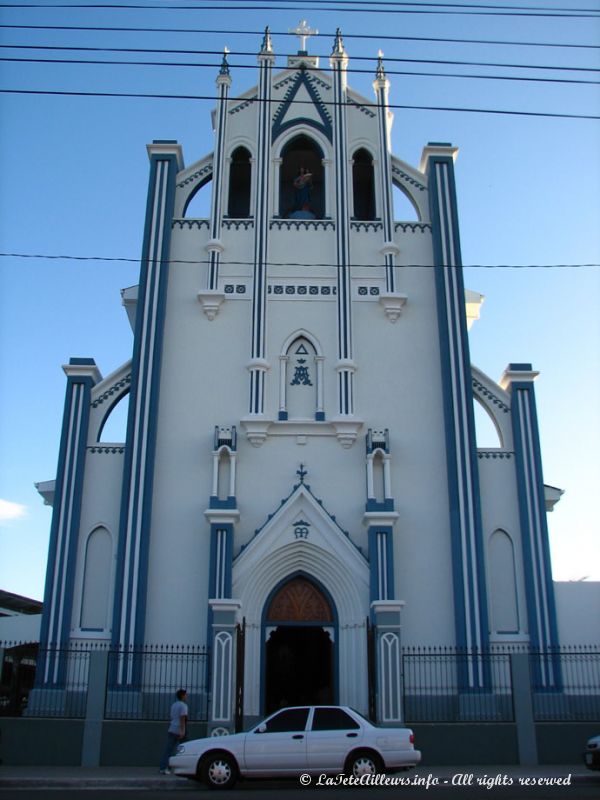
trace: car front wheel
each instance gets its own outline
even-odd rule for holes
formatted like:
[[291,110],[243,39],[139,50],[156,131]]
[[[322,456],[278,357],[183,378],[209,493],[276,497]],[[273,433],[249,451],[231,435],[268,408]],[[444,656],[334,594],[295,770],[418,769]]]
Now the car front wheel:
[[375,753],[368,751],[352,753],[346,764],[346,773],[358,778],[364,775],[376,775],[383,772],[383,764],[381,758]]
[[228,789],[233,787],[237,778],[237,766],[233,757],[226,753],[214,753],[203,760],[201,767],[201,777],[208,789]]

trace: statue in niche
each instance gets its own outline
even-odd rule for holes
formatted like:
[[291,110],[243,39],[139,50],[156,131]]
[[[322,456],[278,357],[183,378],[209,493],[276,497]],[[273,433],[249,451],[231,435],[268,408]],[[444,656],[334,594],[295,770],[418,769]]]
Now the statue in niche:
[[315,215],[312,211],[310,205],[311,197],[311,193],[313,185],[312,180],[313,174],[303,166],[300,166],[298,174],[293,182],[294,190],[294,210],[290,215],[291,218],[302,219],[314,219]]

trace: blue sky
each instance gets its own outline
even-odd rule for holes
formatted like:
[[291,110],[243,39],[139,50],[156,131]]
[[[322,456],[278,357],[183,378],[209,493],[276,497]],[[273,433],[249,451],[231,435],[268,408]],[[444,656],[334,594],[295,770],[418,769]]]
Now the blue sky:
[[[1,89],[213,96],[222,47],[231,48],[232,96],[256,83],[256,58],[265,25],[271,26],[278,68],[299,43],[285,33],[303,17],[321,33],[309,41],[310,52],[321,56],[321,67],[327,68],[335,29],[341,27],[350,60],[349,84],[369,99],[378,49],[382,48],[391,84],[391,104],[600,116],[600,4],[587,1],[527,2],[528,6],[594,10],[596,17],[398,13],[402,7],[371,5],[368,12],[340,2],[329,11],[312,9],[309,3],[263,2],[258,10],[230,9],[235,0],[214,10],[178,10],[193,3],[156,0],[143,9],[37,8],[0,8],[0,58],[187,62],[210,66],[105,65],[0,61]],[[0,249],[2,253],[138,258],[141,248],[148,168],[145,144],[155,139],[175,139],[182,143],[186,165],[212,151],[211,101],[0,93]],[[93,357],[105,376],[131,356],[132,334],[119,298],[121,288],[137,283],[138,266],[132,262],[0,257],[0,588],[42,598],[50,518],[33,484],[55,476],[65,385],[61,366],[72,356]],[[597,495],[600,479],[600,267],[544,269],[466,269],[466,286],[486,295],[481,317],[470,333],[472,361],[497,381],[508,362],[530,362],[541,373],[536,385],[545,481],[566,491],[549,520],[554,577],[561,580],[600,579],[600,528]],[[450,142],[460,148],[456,169],[464,265],[547,265],[600,264],[600,120],[396,108],[393,132],[393,152],[416,167],[427,141]],[[26,29],[14,25],[155,28],[157,32]],[[529,46],[405,40],[388,36],[528,42]],[[28,49],[35,48],[134,48],[186,51],[177,53]],[[532,43],[590,45],[586,47],[536,47]],[[427,77],[393,72],[445,73]],[[480,445],[491,444],[482,428]],[[448,73],[488,77],[447,77]]]

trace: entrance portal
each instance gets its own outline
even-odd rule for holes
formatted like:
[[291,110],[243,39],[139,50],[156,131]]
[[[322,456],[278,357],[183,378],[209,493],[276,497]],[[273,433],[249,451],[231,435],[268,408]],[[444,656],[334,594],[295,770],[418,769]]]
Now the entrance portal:
[[314,626],[279,626],[271,635],[266,646],[266,713],[270,713],[282,707],[298,705],[327,704],[333,703],[332,643],[329,634],[323,628]]
[[329,600],[321,590],[308,578],[297,576],[288,581],[276,591],[269,604],[266,616],[267,625],[273,629],[266,643],[265,674],[265,712],[270,713],[279,708],[291,705],[334,703],[333,648],[332,637],[326,628],[333,629],[334,617]]

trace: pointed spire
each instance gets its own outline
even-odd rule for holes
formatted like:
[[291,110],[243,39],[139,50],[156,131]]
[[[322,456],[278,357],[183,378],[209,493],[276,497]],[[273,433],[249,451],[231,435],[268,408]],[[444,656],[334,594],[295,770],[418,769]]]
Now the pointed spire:
[[271,36],[269,27],[268,26],[265,28],[265,32],[261,47],[261,54],[265,54],[269,53],[269,54],[273,52]]
[[341,55],[345,54],[345,50],[341,32],[341,28],[340,30],[339,26],[336,30],[336,34],[333,48],[332,55]]
[[384,66],[383,61],[383,51],[379,49],[378,54],[378,59],[376,73],[376,78],[382,80],[386,80],[386,75]]
[[225,47],[224,49],[222,62],[219,74],[221,75],[228,76],[230,75],[229,66],[228,59],[227,61],[227,56],[229,52],[229,48]]

